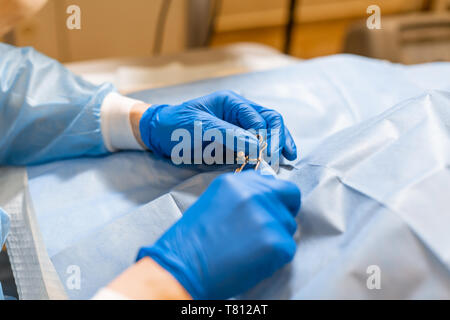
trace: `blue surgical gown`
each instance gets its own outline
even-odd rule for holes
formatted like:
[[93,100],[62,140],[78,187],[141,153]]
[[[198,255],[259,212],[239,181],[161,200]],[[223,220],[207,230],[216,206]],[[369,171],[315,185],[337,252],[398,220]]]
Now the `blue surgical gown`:
[[53,160],[83,156],[91,156],[100,155],[108,152],[103,142],[100,124],[100,107],[105,96],[116,89],[110,84],[106,84],[99,86],[94,85],[73,74],[56,61],[45,56],[30,48],[18,48],[0,43],[0,165],[27,165],[41,163]]
[[[45,56],[30,48],[19,48],[0,43],[0,165],[27,165],[41,163],[54,160],[82,156],[92,156],[104,154],[108,152],[103,142],[100,124],[100,108],[104,97],[116,89],[110,84],[97,86],[83,80],[69,71],[56,61]],[[9,223],[8,215],[0,208],[0,249],[3,245],[7,234]],[[0,300],[2,295],[0,285]]]

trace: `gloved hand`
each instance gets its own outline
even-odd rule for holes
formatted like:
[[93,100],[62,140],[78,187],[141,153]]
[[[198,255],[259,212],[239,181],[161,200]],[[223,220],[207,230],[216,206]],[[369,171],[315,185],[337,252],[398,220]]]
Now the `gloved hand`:
[[[281,153],[289,160],[295,160],[297,156],[296,146],[291,135],[285,126],[281,115],[277,112],[263,107],[231,91],[219,91],[209,95],[185,102],[179,105],[153,105],[143,115],[139,124],[142,141],[152,151],[162,156],[171,157],[172,148],[180,142],[171,140],[171,135],[175,129],[185,129],[194,137],[194,121],[202,121],[202,131],[217,129],[223,132],[228,129],[234,131],[233,136],[239,141],[248,141],[248,148],[254,147],[257,151],[259,140],[246,130],[268,129],[266,140],[270,141],[271,131],[279,129],[279,148],[272,148],[273,152]],[[226,147],[237,152],[235,145]],[[206,147],[207,143],[204,143],[202,147]]]
[[301,199],[300,190],[292,183],[261,175],[251,169],[237,175],[225,174],[214,180],[202,196],[185,213],[182,218],[167,231],[153,246],[141,249],[138,255],[138,260],[148,255],[174,276],[194,299],[225,299],[244,292],[272,274],[292,259],[296,250],[296,244],[293,238],[297,225],[294,218],[299,210]]

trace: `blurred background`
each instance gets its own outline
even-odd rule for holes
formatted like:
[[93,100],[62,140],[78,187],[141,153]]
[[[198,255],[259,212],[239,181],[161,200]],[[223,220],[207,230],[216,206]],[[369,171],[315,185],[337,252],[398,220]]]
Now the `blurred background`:
[[[369,15],[366,10],[370,5],[377,4],[381,10],[383,32],[383,36],[397,38],[399,48],[405,41],[430,42],[449,41],[450,33],[449,20],[439,20],[440,16],[449,15],[450,2],[446,0],[296,0],[138,0],[50,0],[37,15],[24,21],[6,36],[6,40],[20,46],[32,46],[44,53],[63,62],[114,57],[155,55],[182,52],[190,48],[202,46],[216,47],[241,42],[249,42],[263,44],[303,59],[339,53],[353,50],[370,56],[375,49],[369,48],[373,31],[366,28],[365,23]],[[66,8],[74,3],[81,8],[81,30],[70,30],[65,27],[67,17]],[[402,60],[394,55],[386,53],[386,59]],[[289,33],[291,38],[289,49],[285,46]],[[422,19],[407,19],[420,14]],[[449,46],[443,54],[448,59]],[[361,29],[354,25],[361,21]],[[383,41],[378,41],[379,46],[383,46]],[[398,34],[399,30],[408,34]],[[423,15],[428,15],[424,22]],[[385,39],[387,43],[393,39]]]
[[[208,78],[282,66],[302,59],[306,59],[341,53],[350,53],[407,64],[437,61],[450,61],[450,0],[204,0],[48,0],[44,7],[32,17],[22,21],[4,37],[3,41],[19,46],[30,46],[66,64],[69,69],[95,83],[108,81],[114,83],[122,93]],[[80,29],[70,29],[65,26],[71,14],[67,10],[72,4],[80,7]],[[367,28],[367,22],[375,12],[370,9],[375,5],[379,7],[381,29]]]
[[[450,0],[198,0],[49,0],[36,15],[22,21],[0,40],[18,46],[30,46],[62,62],[72,71],[94,83],[111,82],[123,93],[226,75],[267,69],[286,65],[306,59],[341,53],[352,53],[399,63],[410,64],[438,61],[450,61]],[[14,283],[4,250],[0,254],[0,279],[7,295],[17,297]],[[81,29],[68,29],[66,23],[70,14],[66,11],[72,4],[80,7]],[[371,5],[378,5],[381,15],[381,29],[369,29],[366,23],[372,14],[368,9]]]

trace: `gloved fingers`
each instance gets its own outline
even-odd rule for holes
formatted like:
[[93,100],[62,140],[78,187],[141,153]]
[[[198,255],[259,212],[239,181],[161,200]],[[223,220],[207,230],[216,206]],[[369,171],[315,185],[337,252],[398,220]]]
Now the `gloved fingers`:
[[262,116],[252,106],[252,102],[245,99],[234,92],[233,91],[223,90],[201,97],[183,103],[183,105],[192,107],[197,110],[205,112],[211,115],[247,130],[250,129],[265,129],[267,126],[266,122]]
[[268,144],[268,155],[272,157],[275,154],[281,154],[281,153],[285,146],[285,129],[284,122],[282,116],[278,112],[260,107],[260,113],[262,117],[266,120],[267,126],[267,135],[266,139]]
[[270,257],[272,257],[272,269],[275,270],[279,269],[279,268],[292,260],[295,254],[297,247],[296,243],[292,235],[285,230],[281,228],[274,232],[270,238],[269,243],[267,243],[271,246],[267,249]]
[[224,120],[240,127],[247,130],[252,129],[254,130],[265,129],[267,128],[267,124],[264,118],[250,105],[241,101],[233,101],[229,106],[225,106],[224,115]]
[[257,179],[256,182],[257,184],[266,188],[266,192],[271,195],[275,195],[276,199],[281,202],[281,204],[287,208],[291,214],[292,217],[295,217],[300,209],[301,203],[301,192],[297,185],[289,181],[278,179],[270,175],[262,175],[257,173],[253,171],[254,172],[245,173],[241,176],[243,180],[244,179]]
[[287,127],[285,125],[284,131],[285,129],[285,143],[284,147],[282,151],[283,156],[288,160],[291,161],[295,160],[297,157],[297,148],[293,138]]
[[292,261],[295,255],[297,249],[297,245],[293,237],[286,237],[284,243],[280,244],[282,245],[280,252],[280,261],[283,265],[288,263]]
[[[252,133],[236,125],[221,119],[211,116],[206,117],[203,123],[203,129],[204,133],[209,130],[217,130],[221,132],[223,137],[222,143],[227,149],[232,149],[236,152],[243,151],[247,155],[251,152],[256,155],[259,149],[259,141],[256,136]],[[233,141],[233,146],[228,145],[228,141]]]
[[281,202],[289,211],[294,218],[297,215],[301,205],[301,194],[300,190],[294,183],[287,181],[279,179],[267,178],[264,175],[265,179],[270,179],[270,185],[274,193]]
[[279,147],[275,146],[269,146],[269,152],[281,152],[285,158],[291,161],[297,159],[297,149],[294,141],[287,127],[285,126],[283,118],[278,112],[274,110],[268,109],[259,105],[252,103],[252,107],[264,118],[267,124],[268,134],[267,139],[270,145],[271,136],[278,133],[278,141]]
[[[285,125],[282,116],[274,110],[268,109],[230,90],[224,90],[215,92],[211,94],[183,103],[196,109],[235,125],[246,130],[250,130],[259,134],[268,142],[267,155],[270,157],[277,156],[281,154],[289,160],[295,160],[297,151],[294,140]],[[273,158],[268,162],[273,163],[279,161]],[[267,129],[267,133],[260,129]]]
[[297,224],[293,214],[292,214],[291,210],[281,205],[277,205],[273,204],[268,206],[269,211],[272,215],[281,225],[288,233],[291,236],[293,236],[297,229]]
[[[262,136],[267,141],[268,145],[267,155],[271,157],[273,154],[277,155],[281,154],[291,161],[296,159],[297,155],[296,145],[289,131],[285,126],[282,116],[278,112],[264,107],[232,91],[218,91],[209,96],[215,98],[214,106],[222,105],[222,113],[213,108],[219,118],[221,113],[224,120],[247,130],[253,129]],[[267,129],[268,132],[258,131],[261,129]],[[276,139],[272,139],[272,135],[276,135]]]
[[220,91],[216,93],[224,98],[223,107],[223,119],[227,121],[237,125],[245,129],[252,129],[256,130],[261,129],[267,129],[267,123],[263,116],[261,115],[260,110],[265,109],[254,102],[238,94],[233,91]]

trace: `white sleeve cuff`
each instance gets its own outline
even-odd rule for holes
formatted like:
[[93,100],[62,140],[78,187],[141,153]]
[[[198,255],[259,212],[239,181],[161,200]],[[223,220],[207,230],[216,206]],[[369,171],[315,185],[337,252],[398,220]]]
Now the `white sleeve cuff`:
[[115,291],[108,288],[102,288],[97,292],[91,300],[129,300],[131,299]]
[[138,142],[134,136],[130,120],[130,111],[133,105],[137,103],[142,103],[141,101],[123,96],[115,92],[111,92],[104,98],[101,108],[101,129],[104,143],[107,149],[111,152],[122,150],[145,150]]

